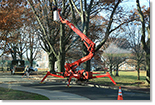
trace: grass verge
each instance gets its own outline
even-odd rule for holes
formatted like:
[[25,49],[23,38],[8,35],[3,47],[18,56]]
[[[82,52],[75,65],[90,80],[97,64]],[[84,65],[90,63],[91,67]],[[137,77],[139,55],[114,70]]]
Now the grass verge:
[[[147,84],[145,79],[146,73],[145,71],[141,71],[140,74],[140,80],[137,80],[137,71],[119,71],[119,76],[112,76],[112,77],[115,81],[116,83],[121,85],[128,86],[132,86],[145,87],[149,87],[149,85]],[[113,85],[113,84],[109,78],[107,77],[103,78],[98,78],[90,80],[90,82],[93,82],[98,84],[109,85]]]
[[20,91],[9,89],[7,89],[0,87],[0,100],[50,100],[46,97],[38,94],[26,92]]

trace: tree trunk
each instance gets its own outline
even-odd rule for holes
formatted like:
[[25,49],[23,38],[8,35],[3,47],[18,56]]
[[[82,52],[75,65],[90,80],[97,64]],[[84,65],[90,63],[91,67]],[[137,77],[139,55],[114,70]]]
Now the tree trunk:
[[110,75],[112,75],[112,64],[110,64]]
[[33,59],[30,59],[29,63],[30,61],[30,67],[33,67]]
[[136,0],[137,7],[141,21],[142,27],[142,33],[141,40],[143,48],[146,54],[146,72],[147,70],[146,79],[149,84],[150,82],[150,35],[148,35],[148,42],[145,42],[146,37],[145,32],[146,27],[145,26],[145,21],[143,13],[140,6],[139,0]]
[[18,59],[17,58],[17,50],[16,52],[17,48],[15,45],[13,48],[13,52],[11,52],[12,58],[14,60]]
[[138,72],[137,76],[137,80],[140,80],[140,64],[138,60],[137,65],[137,74]]
[[91,60],[84,62],[83,65],[84,70],[89,71],[91,71],[91,63],[90,65]]
[[[89,24],[89,18],[85,18],[84,16],[85,19],[83,20],[87,20],[83,23],[83,33],[87,36],[88,36]],[[83,68],[87,71],[91,71],[91,60],[87,61],[83,63]],[[83,42],[82,47],[83,47],[82,50],[83,57],[87,56],[89,53],[87,49],[87,48]]]
[[61,23],[60,26],[60,51],[57,58],[59,58],[57,60],[58,72],[64,72],[65,71],[64,67],[65,61],[65,52],[66,54],[65,49],[65,45],[64,41],[65,37],[65,33],[64,24]]
[[30,67],[33,67],[33,47],[30,47]]
[[59,55],[57,62],[58,72],[65,72],[64,63],[65,65],[65,58],[64,60],[65,54],[60,54],[62,55]]
[[146,79],[149,84],[150,84],[150,53],[146,54]]
[[116,75],[114,76],[119,76],[118,71],[119,66],[117,65],[116,71]]
[[51,73],[55,72],[55,59],[56,61],[54,54],[52,53],[53,54],[48,54],[49,58],[49,69]]
[[[91,71],[91,66],[90,62],[91,64],[91,60],[84,62],[83,65],[84,70],[89,71]],[[84,58],[86,56],[90,53],[86,50],[88,49],[86,47],[83,42],[83,46],[82,50],[83,54],[82,52]]]
[[20,60],[23,60],[23,54],[21,53],[19,53]]

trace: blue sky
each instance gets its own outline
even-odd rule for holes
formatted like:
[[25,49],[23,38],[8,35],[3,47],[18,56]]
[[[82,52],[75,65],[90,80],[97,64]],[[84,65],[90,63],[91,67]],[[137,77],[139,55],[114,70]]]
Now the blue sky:
[[[130,12],[131,10],[135,10],[133,9],[138,7],[136,5],[136,0],[123,0],[122,3],[118,4],[123,7],[123,9]],[[149,8],[150,3],[149,5],[150,0],[139,0],[140,2],[140,6],[141,6],[145,5],[147,9],[148,6]],[[104,11],[100,12],[100,15],[104,17],[107,15],[108,15],[112,12],[108,12],[103,10]],[[118,0],[116,0],[116,1],[117,1]]]
[[[136,0],[125,0],[119,5],[124,6],[125,6],[126,9],[131,9],[136,8]],[[151,1],[147,0],[139,0],[140,2],[140,3],[141,6],[146,5],[144,6],[149,7],[149,2]]]

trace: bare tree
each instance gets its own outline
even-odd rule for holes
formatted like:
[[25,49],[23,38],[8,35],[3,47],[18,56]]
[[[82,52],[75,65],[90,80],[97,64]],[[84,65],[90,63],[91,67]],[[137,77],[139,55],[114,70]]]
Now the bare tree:
[[[145,11],[142,11],[139,1],[140,0],[136,0],[137,8],[139,14],[142,27],[142,33],[141,40],[143,48],[146,54],[145,57],[146,55],[146,71],[147,69],[146,79],[148,82],[149,84],[150,82],[150,8],[147,8],[149,9],[145,12]],[[148,24],[146,27],[146,23],[148,20]],[[146,34],[146,30],[148,34],[147,36]],[[144,14],[144,12],[145,13],[145,17]],[[147,42],[146,40],[147,37]]]
[[[53,21],[53,15],[52,6],[55,5],[59,8],[63,9],[62,10],[61,15],[65,18],[70,16],[69,4],[65,1],[67,0],[58,1],[54,0],[54,1],[49,0],[49,1],[44,0],[42,1],[35,1],[27,0],[27,1],[31,8],[35,16],[40,27],[41,35],[40,33],[40,38],[42,41],[43,42],[41,46],[49,55],[49,61],[51,65],[50,70],[52,72],[54,72],[54,65],[56,60],[57,62],[58,67],[58,71],[60,71],[64,72],[65,55],[68,50],[69,47],[67,47],[65,46],[69,43],[72,36],[71,33],[72,31],[66,27],[65,26],[65,25],[59,22],[57,22]],[[36,5],[37,4],[39,5]]]
[[128,39],[122,38],[109,38],[107,42],[107,45],[103,45],[105,46],[104,54],[103,52],[103,57],[108,65],[109,65],[110,73],[112,76],[112,70],[116,69],[116,76],[118,76],[118,70],[119,66],[121,66],[120,64],[128,58],[130,57],[130,55],[131,51],[129,51],[130,45],[130,43],[126,40]]
[[26,45],[27,48],[25,49],[27,49],[26,54],[27,59],[29,62],[31,67],[33,67],[33,61],[37,59],[37,54],[38,54],[40,50],[39,45],[39,39],[36,33],[36,32],[35,28],[31,27],[29,27],[27,37],[28,35],[28,39]]
[[141,29],[137,28],[139,27],[136,28],[132,26],[128,26],[128,28],[126,27],[127,31],[126,35],[127,34],[129,39],[128,40],[130,41],[130,45],[132,49],[132,52],[134,56],[131,58],[134,59],[136,61],[137,67],[137,76],[138,74],[137,79],[140,80],[140,66],[145,60],[144,55],[145,57],[144,51],[142,47],[141,40],[141,31],[140,33]]

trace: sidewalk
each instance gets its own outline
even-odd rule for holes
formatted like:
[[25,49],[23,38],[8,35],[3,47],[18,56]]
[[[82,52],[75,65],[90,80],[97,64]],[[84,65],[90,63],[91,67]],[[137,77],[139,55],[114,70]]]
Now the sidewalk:
[[27,83],[31,84],[36,82],[38,83],[41,81],[39,80],[40,81],[36,80],[31,80],[31,78],[25,78],[27,77],[21,78],[21,75],[10,75],[10,73],[0,73],[0,87],[13,89],[14,90],[26,91],[27,92],[35,93],[43,95],[47,97],[51,100],[89,100],[88,98],[78,95],[70,93],[58,91],[47,90],[43,89],[38,89],[30,87],[25,87],[20,85],[22,82],[22,84]]
[[53,91],[41,89],[37,89],[29,87],[25,87],[18,85],[20,84],[15,85],[17,84],[0,84],[0,87],[6,88],[10,88],[14,90],[24,91],[34,93],[36,93],[47,97],[51,100],[90,100],[88,98],[74,94],[70,93],[63,92],[57,91]]

